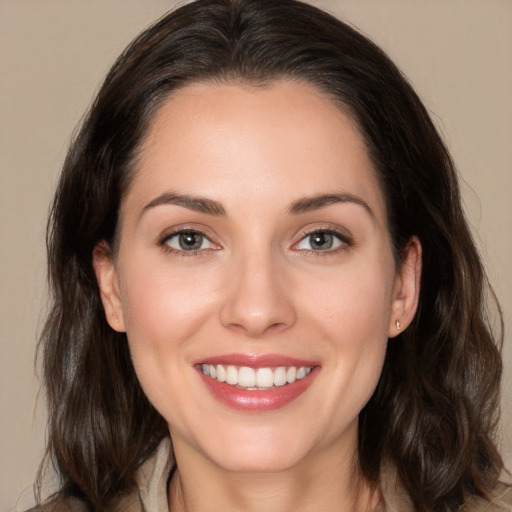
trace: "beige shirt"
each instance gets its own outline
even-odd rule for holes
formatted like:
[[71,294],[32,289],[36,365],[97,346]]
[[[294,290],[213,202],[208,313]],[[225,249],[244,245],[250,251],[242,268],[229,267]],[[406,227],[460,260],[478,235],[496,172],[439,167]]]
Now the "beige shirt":
[[[168,512],[167,485],[173,462],[170,455],[171,451],[170,439],[166,438],[160,444],[155,454],[142,465],[137,474],[138,489],[132,493],[116,505],[115,512]],[[410,499],[391,468],[382,471],[381,482],[381,489],[384,501],[384,512],[415,512]],[[474,498],[463,507],[461,512],[512,512],[512,488],[502,484],[497,488],[493,501],[489,502],[479,498]],[[71,500],[66,503],[35,509],[40,512],[81,512],[85,510],[76,500]]]

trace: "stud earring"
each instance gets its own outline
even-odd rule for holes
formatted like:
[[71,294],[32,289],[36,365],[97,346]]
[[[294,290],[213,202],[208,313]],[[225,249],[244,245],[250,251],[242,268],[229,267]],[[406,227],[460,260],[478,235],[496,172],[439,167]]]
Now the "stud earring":
[[395,323],[397,330],[400,331],[401,325],[400,326],[400,321],[398,320],[396,320]]

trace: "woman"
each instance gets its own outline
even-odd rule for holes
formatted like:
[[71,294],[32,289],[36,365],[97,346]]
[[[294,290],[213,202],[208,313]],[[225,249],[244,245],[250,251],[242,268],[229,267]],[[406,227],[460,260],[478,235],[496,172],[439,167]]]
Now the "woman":
[[54,303],[42,340],[50,417],[48,453],[62,477],[62,488],[47,506],[49,510],[315,510],[511,510],[512,492],[496,480],[504,466],[494,444],[501,365],[499,346],[488,325],[484,304],[486,279],[462,212],[454,166],[422,103],[392,63],[375,45],[346,25],[309,5],[287,0],[202,0],[177,9],[138,37],[113,66],[68,155],[53,206],[49,238],[49,263]]

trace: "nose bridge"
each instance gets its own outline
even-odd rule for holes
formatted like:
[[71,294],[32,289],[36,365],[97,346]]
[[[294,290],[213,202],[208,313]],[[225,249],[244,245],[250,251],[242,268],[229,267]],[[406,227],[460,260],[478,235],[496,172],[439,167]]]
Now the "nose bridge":
[[251,337],[258,337],[264,335],[267,331],[284,329],[295,322],[295,313],[292,298],[288,293],[279,259],[270,248],[254,250],[251,250],[239,252],[233,264],[230,274],[230,283],[221,314],[221,321],[227,327],[235,328],[243,330]]

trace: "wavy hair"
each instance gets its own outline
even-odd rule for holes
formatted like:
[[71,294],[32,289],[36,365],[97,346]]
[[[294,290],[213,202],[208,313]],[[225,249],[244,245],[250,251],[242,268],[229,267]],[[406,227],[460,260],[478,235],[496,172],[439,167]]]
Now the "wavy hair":
[[423,246],[423,269],[419,307],[412,325],[389,344],[383,371],[375,393],[360,414],[359,459],[363,475],[377,486],[383,462],[394,464],[418,511],[455,511],[472,495],[486,496],[494,486],[503,464],[494,441],[498,413],[501,366],[501,335],[494,337],[485,307],[490,289],[462,210],[456,172],[449,154],[419,98],[399,70],[377,46],[348,25],[310,5],[292,0],[197,0],[165,16],[135,39],[114,64],[68,152],[52,208],[47,237],[50,291],[54,300],[40,342],[49,412],[47,457],[57,469],[62,485],[56,497],[78,497],[93,510],[102,510],[133,486],[136,470],[168,432],[166,423],[143,394],[132,365],[125,334],[114,332],[106,322],[92,263],[93,248],[102,240],[115,247],[119,206],[133,176],[139,147],[157,109],[177,89],[193,82],[239,82],[261,85],[283,78],[307,82],[321,90],[357,122],[377,172],[387,203],[390,230],[397,266],[404,248],[414,234]]

